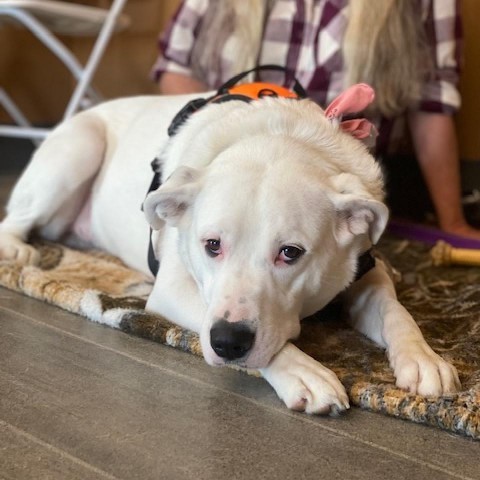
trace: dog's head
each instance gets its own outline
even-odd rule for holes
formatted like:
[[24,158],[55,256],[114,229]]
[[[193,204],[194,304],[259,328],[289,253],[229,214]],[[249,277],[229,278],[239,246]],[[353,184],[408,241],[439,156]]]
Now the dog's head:
[[[386,224],[388,213],[385,206],[362,189],[357,176],[327,168],[318,149],[295,139],[268,135],[258,135],[238,142],[221,152],[209,166],[199,170],[187,167],[179,167],[159,189],[148,196],[144,205],[147,218],[155,230],[165,225],[178,229],[178,252],[196,282],[207,307],[200,336],[205,359],[209,364],[220,365],[231,362],[251,368],[263,368],[287,341],[300,333],[300,318],[312,314],[330,301],[354,279],[358,256],[378,240]],[[369,155],[362,148],[361,155]]]

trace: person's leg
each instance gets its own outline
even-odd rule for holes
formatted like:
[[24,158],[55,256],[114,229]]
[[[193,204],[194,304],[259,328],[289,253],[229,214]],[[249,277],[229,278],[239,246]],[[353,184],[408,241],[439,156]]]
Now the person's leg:
[[452,117],[442,114],[435,114],[423,112],[415,112],[410,115],[409,122],[417,158],[431,197],[437,216],[440,228],[446,232],[470,238],[480,239],[480,231],[470,226],[466,221],[462,208],[458,149],[455,129]]

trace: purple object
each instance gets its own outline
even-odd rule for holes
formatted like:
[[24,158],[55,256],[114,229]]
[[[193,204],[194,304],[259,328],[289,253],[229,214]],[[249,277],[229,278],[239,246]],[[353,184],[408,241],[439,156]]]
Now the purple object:
[[452,234],[447,233],[441,230],[423,225],[399,220],[390,220],[387,228],[388,232],[398,236],[432,245],[436,243],[437,241],[442,240],[456,248],[475,249],[480,249],[480,240],[475,240]]

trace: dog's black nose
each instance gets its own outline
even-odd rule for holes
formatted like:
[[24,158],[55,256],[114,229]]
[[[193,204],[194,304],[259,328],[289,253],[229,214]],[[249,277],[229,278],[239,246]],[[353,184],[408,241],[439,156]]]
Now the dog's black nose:
[[210,332],[210,342],[213,349],[218,356],[230,360],[241,358],[250,350],[254,342],[255,334],[248,326],[245,322],[239,322],[231,323],[224,320],[221,320],[214,324]]

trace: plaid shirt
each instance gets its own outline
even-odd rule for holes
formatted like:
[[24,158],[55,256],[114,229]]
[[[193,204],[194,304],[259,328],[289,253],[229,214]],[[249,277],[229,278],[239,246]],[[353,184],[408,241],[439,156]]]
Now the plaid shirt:
[[[311,98],[325,108],[343,89],[344,70],[341,45],[348,19],[348,0],[277,0],[269,14],[265,28],[258,64],[283,64],[287,69],[286,75],[276,72],[260,73],[261,80],[277,83],[291,88],[294,76],[302,83]],[[457,88],[460,66],[462,37],[459,0],[417,0],[421,3],[425,28],[435,62],[435,73],[429,81],[424,84],[418,109],[429,112],[452,114],[460,107],[460,96]],[[208,6],[208,0],[184,0],[165,33],[160,39],[160,55],[153,69],[153,75],[156,80],[166,71],[190,75],[189,59],[199,25]],[[214,90],[238,72],[230,71],[228,58],[222,58],[222,72],[209,72],[209,77],[201,80]],[[381,129],[384,137],[397,137],[394,132],[403,128],[384,121]]]

